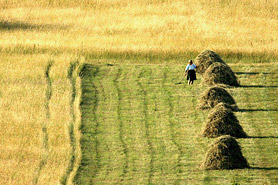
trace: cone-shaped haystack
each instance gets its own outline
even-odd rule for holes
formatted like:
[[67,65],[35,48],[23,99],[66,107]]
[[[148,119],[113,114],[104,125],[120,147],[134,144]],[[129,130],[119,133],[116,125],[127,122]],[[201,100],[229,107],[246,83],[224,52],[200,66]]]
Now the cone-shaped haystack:
[[200,98],[198,108],[203,109],[209,109],[215,107],[217,104],[222,102],[227,104],[231,106],[235,110],[237,110],[236,102],[235,101],[231,95],[223,88],[219,87],[212,87],[210,88],[204,92]]
[[207,70],[210,65],[216,62],[223,63],[225,63],[221,58],[219,55],[214,52],[210,50],[206,50],[201,53],[195,58],[194,62],[197,67],[197,72],[201,74],[202,74]]
[[218,138],[215,143],[211,146],[206,155],[205,160],[202,166],[205,169],[219,170],[222,169],[237,169],[248,168],[249,166],[247,161],[242,154],[241,149],[241,148],[237,142],[233,137],[229,136],[223,136],[219,138]]
[[231,86],[239,86],[239,82],[238,82],[237,78],[231,68],[227,65],[222,63],[217,62],[212,64],[211,64],[207,70],[205,72],[203,76],[202,84],[208,85],[223,84]]
[[246,138],[247,136],[240,124],[238,120],[232,111],[220,105],[216,105],[211,111],[206,122],[205,127],[202,133],[203,136],[206,137],[213,138],[224,135],[228,135],[239,138]]

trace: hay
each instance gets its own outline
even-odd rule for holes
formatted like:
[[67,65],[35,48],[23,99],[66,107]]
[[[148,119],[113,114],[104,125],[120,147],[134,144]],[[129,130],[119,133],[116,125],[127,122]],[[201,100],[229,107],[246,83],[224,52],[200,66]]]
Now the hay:
[[240,145],[238,143],[233,137],[229,136],[222,136],[216,140],[214,144],[212,144],[206,155],[205,160],[202,166],[205,169],[213,170],[228,169],[239,169],[248,168],[249,166],[248,162],[247,161],[242,154]]
[[228,109],[232,111],[236,111],[233,106],[227,104],[222,102],[218,103],[213,109],[217,109],[220,110],[224,109]]
[[210,109],[216,106],[217,104],[222,102],[232,107],[234,109],[232,110],[237,110],[238,108],[236,105],[236,103],[232,96],[223,88],[215,86],[216,87],[212,87],[205,91],[199,99],[199,104],[197,107],[200,109]]
[[211,64],[212,64],[216,62],[222,63],[226,64],[225,63],[221,58],[219,55],[214,52],[210,50],[206,50],[201,53],[195,58],[194,62],[197,67],[197,72],[201,74],[205,73],[205,72]]
[[205,137],[213,138],[224,135],[229,135],[238,138],[246,138],[247,136],[240,124],[238,120],[234,114],[231,110],[226,108],[222,105],[216,105],[211,111],[206,122],[206,124],[204,129],[201,134]]
[[222,63],[216,62],[212,64],[208,67],[208,68],[203,75],[202,84],[208,85],[223,84],[231,86],[239,86],[239,82],[238,82],[237,78],[231,68],[227,65]]

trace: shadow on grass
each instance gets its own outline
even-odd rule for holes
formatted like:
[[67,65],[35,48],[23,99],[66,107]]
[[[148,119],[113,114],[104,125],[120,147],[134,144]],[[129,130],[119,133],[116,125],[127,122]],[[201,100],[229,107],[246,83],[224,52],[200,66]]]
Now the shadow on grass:
[[255,170],[278,170],[278,167],[250,167],[250,169]]
[[10,31],[17,30],[39,30],[60,29],[64,29],[68,28],[68,26],[62,25],[42,24],[44,25],[36,24],[31,24],[17,21],[15,22],[0,21],[0,30],[6,30]]
[[270,139],[268,138],[278,139],[278,136],[248,136],[247,139],[249,138],[250,139]]
[[255,112],[266,111],[264,112],[273,111],[278,111],[278,109],[239,109],[235,111],[238,112]]
[[273,86],[259,85],[241,85],[238,87],[249,88],[278,88],[278,86]]
[[234,72],[235,74],[240,75],[256,75],[261,74],[265,75],[276,74],[274,73],[260,72]]

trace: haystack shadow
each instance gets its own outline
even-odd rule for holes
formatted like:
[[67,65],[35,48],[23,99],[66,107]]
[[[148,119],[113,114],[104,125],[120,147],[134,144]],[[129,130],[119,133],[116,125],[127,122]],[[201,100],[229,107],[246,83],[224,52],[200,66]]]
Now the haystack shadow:
[[274,139],[278,139],[278,136],[248,136],[247,139],[249,138],[250,139],[272,139],[270,138]]
[[273,86],[259,85],[241,85],[237,87],[250,88],[278,88],[278,86]]
[[278,167],[251,167],[248,169],[257,170],[278,170]]
[[263,111],[267,112],[270,111],[278,111],[278,109],[237,109],[236,112],[258,112]]
[[14,31],[15,30],[45,30],[62,29],[66,29],[69,27],[65,25],[51,24],[33,24],[22,22],[17,21],[13,22],[4,21],[0,21],[0,30]]
[[266,75],[275,74],[275,73],[261,72],[234,72],[234,74],[239,75],[256,75],[261,74]]

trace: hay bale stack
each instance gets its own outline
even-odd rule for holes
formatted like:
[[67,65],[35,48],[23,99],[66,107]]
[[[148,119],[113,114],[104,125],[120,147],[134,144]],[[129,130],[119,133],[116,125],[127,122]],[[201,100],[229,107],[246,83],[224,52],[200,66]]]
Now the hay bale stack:
[[238,143],[233,137],[229,136],[223,136],[219,138],[218,138],[214,144],[212,144],[206,155],[205,160],[202,166],[205,169],[217,170],[224,169],[239,169],[248,168],[249,166],[248,162],[247,161],[242,154],[240,145]]
[[217,104],[222,102],[227,104],[233,108],[233,110],[237,110],[238,108],[236,105],[236,103],[232,96],[223,88],[215,86],[216,87],[212,87],[205,91],[201,97],[200,96],[198,108],[201,109],[209,109],[214,108]]
[[246,138],[247,136],[233,112],[229,109],[228,109],[223,106],[219,105],[220,106],[215,106],[211,111],[206,122],[204,130],[203,129],[202,134],[204,137],[213,138],[224,135],[229,135],[238,138]]
[[197,72],[201,74],[205,73],[205,72],[211,64],[217,62],[225,64],[225,63],[221,58],[219,55],[214,52],[210,50],[206,50],[202,52],[195,58],[194,62],[197,67]]
[[211,64],[205,72],[203,76],[202,84],[208,85],[223,84],[231,86],[239,86],[239,82],[238,82],[237,78],[231,68],[227,65],[222,63],[216,62],[212,64]]

